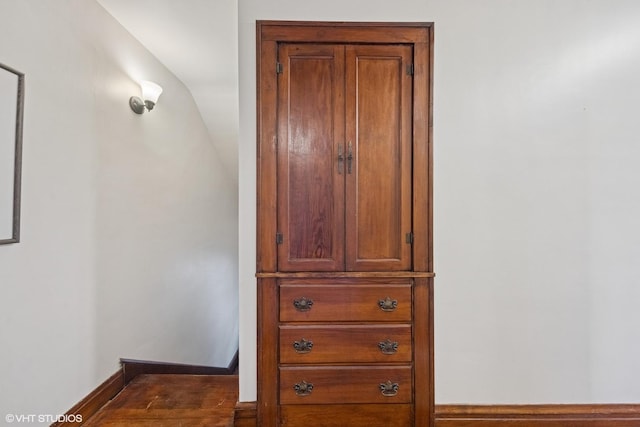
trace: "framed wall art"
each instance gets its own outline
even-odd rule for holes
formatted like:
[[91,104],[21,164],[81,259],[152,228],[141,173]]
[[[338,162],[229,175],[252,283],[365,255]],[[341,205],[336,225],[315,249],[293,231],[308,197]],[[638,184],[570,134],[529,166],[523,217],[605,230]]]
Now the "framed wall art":
[[22,148],[22,136],[24,101],[24,74],[0,62],[0,244],[18,243],[20,239],[20,211]]

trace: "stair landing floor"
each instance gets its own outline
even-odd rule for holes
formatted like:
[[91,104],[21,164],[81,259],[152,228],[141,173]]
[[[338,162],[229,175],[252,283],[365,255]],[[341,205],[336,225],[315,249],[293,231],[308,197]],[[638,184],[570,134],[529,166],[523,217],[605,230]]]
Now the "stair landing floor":
[[138,375],[115,397],[82,425],[88,427],[106,426],[111,427],[137,426],[150,427],[233,427],[234,408],[238,399],[238,375],[186,375],[159,374],[155,375]]

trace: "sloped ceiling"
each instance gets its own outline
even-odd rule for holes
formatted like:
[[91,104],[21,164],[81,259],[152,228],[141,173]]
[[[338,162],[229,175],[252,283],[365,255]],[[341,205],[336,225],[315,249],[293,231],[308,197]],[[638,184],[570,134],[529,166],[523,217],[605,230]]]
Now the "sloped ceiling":
[[213,141],[233,181],[237,183],[238,163],[237,149],[238,127],[238,83],[237,0],[96,0],[157,58],[180,79],[191,92]]

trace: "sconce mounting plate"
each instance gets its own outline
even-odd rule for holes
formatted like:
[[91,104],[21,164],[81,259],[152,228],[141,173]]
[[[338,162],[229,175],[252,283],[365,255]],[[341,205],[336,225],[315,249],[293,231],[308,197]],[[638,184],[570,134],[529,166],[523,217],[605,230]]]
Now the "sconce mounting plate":
[[130,96],[129,104],[132,110],[137,114],[143,114],[145,109],[145,105],[141,98],[136,96],[132,96],[131,98]]

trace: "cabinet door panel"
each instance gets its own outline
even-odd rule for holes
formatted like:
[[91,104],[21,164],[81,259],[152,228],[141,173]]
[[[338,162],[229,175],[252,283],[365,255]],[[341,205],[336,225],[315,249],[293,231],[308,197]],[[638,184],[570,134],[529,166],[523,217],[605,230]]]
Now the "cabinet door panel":
[[346,137],[353,156],[351,173],[347,175],[346,210],[346,270],[354,271],[411,270],[411,246],[406,239],[406,234],[411,232],[411,205],[412,77],[407,71],[412,62],[412,49],[408,46],[365,46],[346,46]]
[[279,62],[283,65],[278,81],[278,228],[283,235],[282,243],[278,246],[278,265],[280,271],[335,271],[344,269],[344,172],[338,168],[338,150],[344,139],[344,47],[328,45],[283,44],[279,49]]

